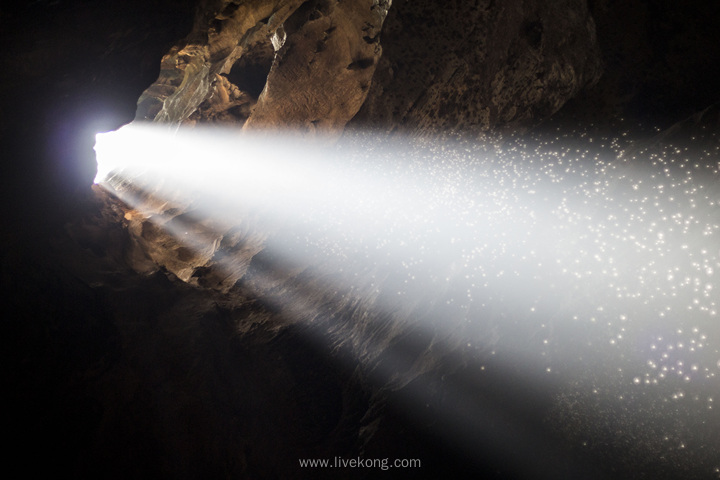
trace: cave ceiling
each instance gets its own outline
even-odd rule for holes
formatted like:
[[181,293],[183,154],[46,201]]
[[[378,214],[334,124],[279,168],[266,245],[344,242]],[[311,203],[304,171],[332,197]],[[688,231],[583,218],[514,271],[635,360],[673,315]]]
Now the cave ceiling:
[[173,123],[214,122],[237,124],[249,128],[299,128],[306,131],[341,131],[349,121],[390,131],[399,127],[416,132],[460,131],[481,132],[502,127],[527,127],[555,113],[584,87],[598,82],[602,69],[594,24],[585,2],[554,3],[552,8],[530,2],[459,2],[436,8],[429,2],[378,2],[309,2],[227,2],[217,8],[218,14],[198,20],[188,38],[164,57],[160,78],[140,97],[138,119]]

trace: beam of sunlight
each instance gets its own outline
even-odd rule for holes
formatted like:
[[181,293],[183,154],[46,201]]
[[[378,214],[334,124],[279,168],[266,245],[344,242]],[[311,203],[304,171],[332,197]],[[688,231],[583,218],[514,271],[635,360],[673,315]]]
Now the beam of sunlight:
[[[718,283],[720,268],[720,150],[690,153],[667,147],[664,155],[651,155],[634,163],[616,159],[618,146],[612,139],[538,140],[534,145],[511,143],[501,150],[463,141],[389,139],[368,135],[351,136],[334,143],[283,136],[258,136],[203,129],[173,131],[133,124],[118,131],[97,136],[98,175],[96,180],[209,265],[279,309],[323,330],[355,344],[354,356],[373,366],[380,381],[407,385],[429,368],[422,359],[437,350],[462,351],[477,372],[499,368],[531,377],[539,385],[551,385],[568,404],[639,412],[621,428],[644,425],[638,418],[670,418],[682,404],[686,428],[664,426],[643,441],[648,445],[691,444],[694,422],[704,421],[720,395],[720,339]],[[220,247],[236,230],[242,224],[251,253],[243,262]],[[419,347],[389,362],[381,362],[409,329],[420,333]],[[293,280],[294,291],[279,286],[307,268],[318,272],[311,283]],[[194,276],[192,265],[176,271],[187,282]],[[177,211],[190,212],[179,222],[171,213]],[[347,319],[342,325],[327,318],[333,315]],[[579,423],[590,438],[592,427]],[[578,444],[589,441],[580,434]]]

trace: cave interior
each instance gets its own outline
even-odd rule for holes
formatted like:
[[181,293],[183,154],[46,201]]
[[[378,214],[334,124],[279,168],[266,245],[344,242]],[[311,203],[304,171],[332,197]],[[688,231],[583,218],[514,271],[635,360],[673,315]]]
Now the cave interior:
[[[52,469],[75,478],[643,478],[720,479],[720,331],[717,275],[720,270],[720,3],[703,1],[597,0],[394,0],[37,0],[0,7],[0,136],[2,143],[2,338],[6,469],[28,478]],[[306,179],[307,204],[274,185],[221,220],[180,187],[168,190],[171,174],[153,182],[121,172],[96,185],[96,135],[130,125],[163,131],[152,150],[171,164],[187,154],[198,178],[215,163],[246,155],[292,187],[297,177],[329,178],[336,198]],[[181,140],[212,131],[267,142],[254,150],[240,141],[224,151],[208,136],[190,155]],[[261,182],[242,168],[219,174],[210,191],[227,181],[250,192]],[[333,468],[303,466],[306,459],[328,459]],[[328,231],[341,236],[340,254],[329,247]],[[128,137],[137,159],[151,151]],[[477,265],[461,265],[469,251]],[[463,229],[444,229],[458,218]],[[182,243],[178,231],[195,238]]]

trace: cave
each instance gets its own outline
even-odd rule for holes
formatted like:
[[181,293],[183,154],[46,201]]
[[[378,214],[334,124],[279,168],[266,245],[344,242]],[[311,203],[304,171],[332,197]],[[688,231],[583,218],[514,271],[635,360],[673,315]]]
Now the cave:
[[305,0],[39,0],[0,7],[0,34],[4,48],[0,73],[0,136],[3,148],[1,241],[6,469],[26,478],[46,474],[48,466],[73,478],[295,478],[694,479],[720,478],[720,123],[720,4],[700,1],[522,0]]

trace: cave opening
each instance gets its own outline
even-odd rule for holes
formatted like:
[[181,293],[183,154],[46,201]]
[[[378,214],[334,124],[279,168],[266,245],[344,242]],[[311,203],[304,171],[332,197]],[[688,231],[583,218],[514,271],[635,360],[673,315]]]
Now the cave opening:
[[226,75],[229,81],[234,84],[241,90],[246,92],[256,100],[264,88],[274,59],[275,51],[271,42],[268,40],[264,42],[260,42],[242,56],[238,61],[234,63],[229,73]]

